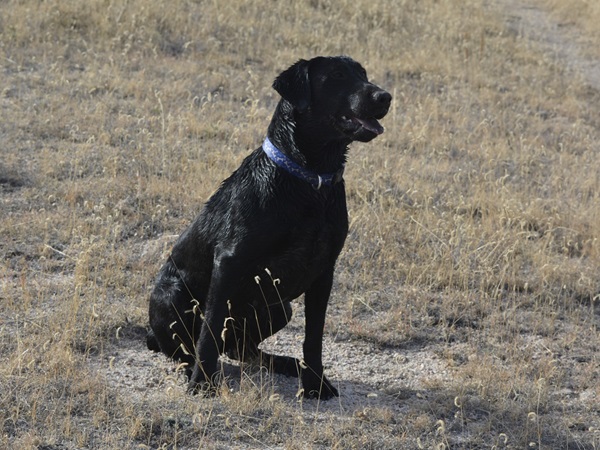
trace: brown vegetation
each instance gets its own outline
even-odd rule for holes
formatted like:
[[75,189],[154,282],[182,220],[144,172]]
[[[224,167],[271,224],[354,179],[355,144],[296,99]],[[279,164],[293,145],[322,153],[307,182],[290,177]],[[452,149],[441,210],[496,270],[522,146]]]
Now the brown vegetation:
[[[501,10],[502,2],[417,0],[246,2],[129,0],[6,1],[0,7],[0,448],[495,448],[600,449],[600,159],[600,86],[593,85],[521,37]],[[251,371],[215,400],[187,396],[168,362],[143,350],[148,290],[173,237],[189,223],[208,196],[252,148],[259,147],[278,96],[269,86],[274,76],[297,59],[319,54],[348,54],[365,65],[372,79],[395,95],[391,112],[382,122],[387,132],[371,144],[353,144],[346,175],[352,229],[339,262],[327,329],[330,345],[366,346],[394,357],[391,366],[401,368],[410,351],[431,355],[444,372],[436,377],[424,362],[413,380],[397,379],[393,370],[376,384],[366,374],[361,381],[375,394],[321,404],[301,401],[281,390],[278,380]],[[600,10],[590,2],[576,0],[567,11],[559,1],[544,3],[590,42],[583,55],[598,51]],[[135,363],[114,357],[123,349],[139,350]],[[337,380],[344,391],[344,369],[337,368]],[[335,361],[351,368],[355,360]]]

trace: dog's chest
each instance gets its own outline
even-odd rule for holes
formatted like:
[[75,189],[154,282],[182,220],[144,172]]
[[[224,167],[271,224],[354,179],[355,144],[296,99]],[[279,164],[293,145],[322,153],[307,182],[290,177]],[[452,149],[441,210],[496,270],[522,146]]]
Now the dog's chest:
[[343,246],[348,228],[346,210],[336,215],[324,214],[319,216],[299,217],[294,221],[286,224],[284,229],[279,230],[278,237],[271,250],[265,254],[256,267],[260,279],[269,282],[274,279],[277,290],[276,295],[290,300],[299,296],[306,291],[319,276],[333,266]]

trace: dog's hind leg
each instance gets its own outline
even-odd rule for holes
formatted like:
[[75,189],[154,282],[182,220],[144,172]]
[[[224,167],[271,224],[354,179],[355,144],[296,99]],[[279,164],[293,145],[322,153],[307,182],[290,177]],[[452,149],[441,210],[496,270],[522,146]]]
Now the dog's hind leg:
[[292,357],[270,354],[259,349],[260,342],[273,335],[287,325],[292,316],[292,307],[290,301],[282,301],[276,304],[264,307],[259,310],[250,305],[243,319],[235,320],[228,324],[227,336],[225,342],[225,352],[230,358],[245,362],[253,362],[267,368],[269,371],[295,377],[299,377],[299,361]]
[[161,351],[169,357],[187,364],[186,373],[189,379],[195,364],[194,353],[194,343],[199,332],[202,321],[188,290],[183,287],[183,283],[177,275],[171,275],[168,268],[163,271],[163,275],[151,294],[149,316],[151,328],[146,339],[147,346],[150,350]]
[[[268,337],[273,335],[286,326],[292,318],[292,307],[290,301],[283,301],[267,307],[262,310],[261,314],[254,317],[254,327],[250,339],[257,345]],[[293,377],[298,377],[300,374],[300,363],[296,358],[288,356],[279,355],[275,355],[259,350],[257,355],[260,365],[265,367],[271,372]]]
[[298,378],[301,374],[301,367],[300,362],[297,358],[281,355],[275,355],[265,352],[261,352],[260,359],[261,365],[267,368],[270,372],[284,375],[290,377]]
[[[258,338],[262,340],[276,333],[288,324],[292,316],[292,304],[288,301],[278,304],[269,306],[265,311],[265,316],[261,322],[259,328],[261,334]],[[275,355],[262,351],[259,354],[260,365],[267,367],[269,371],[293,377],[299,377],[300,373],[300,365],[298,360],[294,357],[279,355]]]
[[[147,345],[150,350],[161,351],[174,360],[188,364],[185,368],[185,376],[189,379],[192,373],[195,363],[193,338],[194,330],[189,328],[194,326],[192,321],[185,323],[181,320],[176,320],[165,326],[149,332],[147,338]],[[201,319],[197,318],[198,322],[195,326],[198,327],[201,325]],[[157,345],[158,349],[150,346]]]
[[292,308],[289,301],[282,301],[274,305],[265,306],[259,309],[256,308],[252,305],[247,305],[243,314],[239,317],[228,324],[227,336],[225,342],[225,352],[230,358],[243,361],[246,358],[253,358],[259,355],[258,345],[267,338],[273,335],[280,330],[291,320],[292,314]]

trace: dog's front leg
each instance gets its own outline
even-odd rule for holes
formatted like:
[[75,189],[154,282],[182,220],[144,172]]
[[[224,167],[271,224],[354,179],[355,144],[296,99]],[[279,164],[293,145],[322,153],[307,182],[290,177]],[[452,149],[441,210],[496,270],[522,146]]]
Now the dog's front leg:
[[192,393],[202,392],[208,394],[214,393],[218,385],[217,361],[224,347],[222,334],[228,310],[227,301],[231,293],[231,283],[228,279],[228,274],[236,273],[228,268],[229,264],[223,257],[215,261],[206,302],[206,306],[204,314],[204,319],[199,337],[196,343],[195,351],[196,361],[187,389]]
[[323,373],[322,356],[322,342],[326,311],[333,280],[333,267],[317,279],[305,294],[305,339],[303,347],[305,367],[302,368],[302,382],[305,398],[318,398],[325,400],[339,395],[337,390],[326,378]]

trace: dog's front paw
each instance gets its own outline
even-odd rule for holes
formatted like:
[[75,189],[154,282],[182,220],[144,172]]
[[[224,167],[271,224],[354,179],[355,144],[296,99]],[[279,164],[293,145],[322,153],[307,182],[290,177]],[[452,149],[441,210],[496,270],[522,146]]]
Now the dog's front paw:
[[302,383],[304,391],[304,397],[308,399],[314,399],[327,400],[333,397],[339,397],[338,391],[323,374],[319,375],[314,373],[308,374],[305,372],[302,377]]

